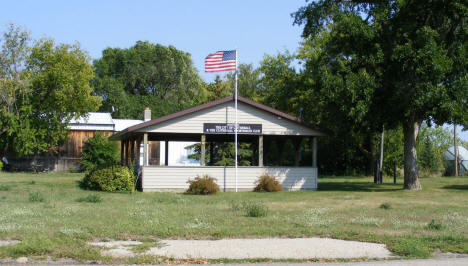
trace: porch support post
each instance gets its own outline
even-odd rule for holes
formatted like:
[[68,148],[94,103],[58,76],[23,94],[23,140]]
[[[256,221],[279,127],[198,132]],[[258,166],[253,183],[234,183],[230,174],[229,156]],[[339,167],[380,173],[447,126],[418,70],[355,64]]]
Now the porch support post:
[[149,134],[145,133],[143,135],[143,166],[148,166],[148,135]]
[[205,162],[205,154],[206,136],[207,135],[203,134],[201,136],[201,151],[200,160],[201,166],[205,166],[206,165]]
[[124,156],[125,150],[124,141],[123,138],[120,142],[121,146],[120,148],[121,158],[121,163],[123,166],[124,162]]
[[317,166],[317,137],[313,137],[312,140],[312,165],[315,169]]
[[259,135],[258,144],[258,166],[263,167],[263,135]]
[[126,150],[125,148],[126,152],[125,165],[129,166],[127,165],[129,165],[129,160],[130,162],[129,158],[130,154],[129,147],[130,149],[130,139],[127,139],[126,142]]
[[300,137],[296,137],[293,139],[294,153],[294,166],[299,166],[300,156],[301,151],[301,147],[300,145],[302,141],[302,138]]
[[165,142],[165,166],[168,166],[168,156],[169,142],[167,139]]
[[130,141],[131,141],[131,145],[129,146],[131,146],[130,153],[131,153],[130,158],[130,164],[134,164],[135,162],[135,139],[132,138]]
[[136,164],[137,166],[141,166],[140,163],[140,158],[141,156],[140,151],[141,143],[141,139],[139,136],[136,141]]

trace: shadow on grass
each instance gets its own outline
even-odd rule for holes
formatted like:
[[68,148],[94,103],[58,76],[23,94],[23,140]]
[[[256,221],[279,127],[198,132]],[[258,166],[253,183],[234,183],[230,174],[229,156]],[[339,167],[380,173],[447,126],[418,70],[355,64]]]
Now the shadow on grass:
[[444,186],[443,188],[448,189],[465,190],[468,190],[468,185],[446,185],[448,186]]
[[318,191],[348,191],[371,192],[384,192],[404,190],[400,184],[395,185],[391,184],[376,184],[368,182],[322,182],[318,181]]

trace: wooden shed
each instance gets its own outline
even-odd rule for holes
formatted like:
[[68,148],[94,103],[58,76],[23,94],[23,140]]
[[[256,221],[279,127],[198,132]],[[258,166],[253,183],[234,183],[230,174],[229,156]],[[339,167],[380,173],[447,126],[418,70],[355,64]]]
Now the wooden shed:
[[[234,98],[231,96],[145,122],[128,128],[111,136],[110,140],[121,140],[121,157],[124,164],[136,164],[141,178],[140,190],[147,191],[184,190],[188,188],[187,180],[196,176],[206,174],[217,178],[218,184],[224,191],[232,190],[236,187],[242,190],[252,190],[255,180],[263,173],[271,174],[280,180],[284,189],[293,190],[308,189],[312,190],[317,189],[317,137],[326,135],[323,131],[316,127],[308,124],[295,117],[251,100],[238,96],[238,134],[239,142],[253,143],[254,152],[258,157],[255,161],[256,165],[238,167],[238,173],[237,184],[235,180],[235,171],[233,166],[213,166],[205,162],[206,143],[213,142],[233,142],[235,117]],[[198,166],[191,166],[169,165],[168,160],[168,154],[171,148],[170,141],[194,141],[200,143],[200,161]],[[287,140],[291,140],[294,145],[294,166],[271,165],[265,166],[264,161],[264,153],[272,143],[283,144]],[[159,154],[160,158],[164,157],[164,164],[154,164],[149,159],[150,155],[149,146],[149,141],[159,141],[165,148],[164,154]],[[304,141],[310,143],[313,153],[309,166],[299,166],[300,152],[299,144]],[[148,109],[144,115],[148,116]]]

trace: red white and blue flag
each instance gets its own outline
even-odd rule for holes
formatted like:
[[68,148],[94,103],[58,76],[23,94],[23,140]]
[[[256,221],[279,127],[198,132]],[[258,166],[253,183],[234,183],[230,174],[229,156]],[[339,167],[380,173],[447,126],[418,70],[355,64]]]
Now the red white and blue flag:
[[205,59],[205,72],[218,72],[236,70],[236,50],[231,50],[229,51],[218,51],[215,53],[209,54]]

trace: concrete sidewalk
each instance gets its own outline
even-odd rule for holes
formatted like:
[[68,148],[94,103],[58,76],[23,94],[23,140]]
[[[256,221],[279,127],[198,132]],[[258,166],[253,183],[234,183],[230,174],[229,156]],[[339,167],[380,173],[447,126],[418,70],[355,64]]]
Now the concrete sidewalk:
[[[452,258],[430,259],[404,260],[377,261],[356,262],[336,263],[257,263],[252,265],[259,266],[283,266],[290,265],[301,266],[305,265],[318,266],[468,266],[468,258],[466,257],[464,258]],[[222,265],[237,266],[241,266],[246,264],[211,264],[220,266]]]

